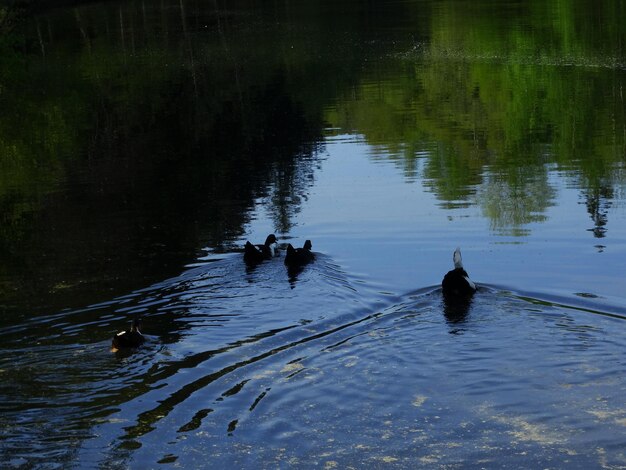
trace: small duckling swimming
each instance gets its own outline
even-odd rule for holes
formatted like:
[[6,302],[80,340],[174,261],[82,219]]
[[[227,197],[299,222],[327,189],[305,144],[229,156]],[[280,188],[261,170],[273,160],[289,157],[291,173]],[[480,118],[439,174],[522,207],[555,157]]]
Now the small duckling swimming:
[[135,318],[132,322],[130,331],[121,331],[114,336],[112,342],[112,349],[116,350],[134,348],[141,346],[146,340],[139,330],[142,322],[140,318]]
[[248,264],[258,264],[265,260],[270,259],[278,254],[277,245],[277,239],[274,234],[270,234],[266,239],[264,244],[255,245],[248,241],[246,242],[244,250],[244,261]]
[[448,272],[444,277],[442,283],[443,296],[466,297],[471,296],[477,289],[475,284],[470,279],[468,274],[463,267],[460,248],[457,247],[453,255],[454,269]]
[[305,265],[315,260],[315,255],[311,251],[312,247],[312,243],[310,240],[306,240],[304,244],[303,248],[295,248],[290,244],[288,244],[284,263],[289,267],[300,267]]

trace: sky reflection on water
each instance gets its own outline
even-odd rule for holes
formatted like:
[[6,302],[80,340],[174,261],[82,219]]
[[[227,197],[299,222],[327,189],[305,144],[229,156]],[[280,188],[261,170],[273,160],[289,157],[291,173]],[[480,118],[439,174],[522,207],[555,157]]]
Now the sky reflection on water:
[[[326,152],[314,186],[302,207],[291,235],[297,238],[313,238],[321,251],[333,254],[349,271],[361,274],[395,292],[407,292],[417,287],[436,284],[451,265],[451,254],[455,246],[461,246],[469,271],[477,281],[497,283],[528,290],[565,294],[588,292],[598,295],[619,298],[623,288],[621,261],[626,248],[623,225],[626,221],[623,205],[617,204],[607,209],[608,227],[602,239],[595,238],[592,231],[593,223],[581,198],[580,190],[572,186],[559,170],[550,167],[546,169],[549,184],[554,190],[554,198],[541,220],[526,224],[523,232],[511,233],[492,226],[492,220],[483,213],[488,209],[480,204],[510,204],[494,193],[485,200],[482,186],[471,188],[474,198],[457,208],[442,210],[438,208],[440,204],[424,179],[405,178],[392,160],[367,157],[371,149],[357,136],[342,135],[328,139],[325,146]],[[271,227],[262,224],[256,238]],[[489,174],[487,169],[483,177],[488,181]]]

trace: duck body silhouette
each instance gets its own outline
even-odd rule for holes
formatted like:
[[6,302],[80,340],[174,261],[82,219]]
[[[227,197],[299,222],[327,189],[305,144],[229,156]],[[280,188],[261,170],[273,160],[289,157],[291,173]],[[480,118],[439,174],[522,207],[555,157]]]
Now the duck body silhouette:
[[244,249],[244,261],[248,264],[258,264],[265,260],[267,260],[277,255],[277,240],[275,234],[270,234],[266,239],[265,243],[261,245],[255,245],[248,241],[246,243]]
[[312,244],[310,240],[306,240],[302,248],[295,248],[290,244],[288,244],[284,263],[289,267],[301,267],[315,260],[315,255],[311,252]]
[[446,273],[442,281],[442,289],[444,296],[453,297],[469,297],[473,295],[477,288],[474,282],[470,279],[468,274],[463,267],[460,248],[456,248],[453,255],[454,269]]
[[113,338],[112,343],[112,348],[116,350],[136,348],[140,346],[145,342],[145,338],[141,333],[139,329],[141,325],[141,319],[137,318],[132,321],[130,330],[118,332]]

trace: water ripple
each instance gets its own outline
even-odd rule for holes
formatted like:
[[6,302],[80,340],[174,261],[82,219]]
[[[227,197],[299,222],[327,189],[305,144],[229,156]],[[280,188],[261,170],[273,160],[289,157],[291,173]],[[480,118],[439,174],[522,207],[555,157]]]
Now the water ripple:
[[[342,466],[378,465],[384,462],[402,466],[411,461],[452,466],[462,462],[468,447],[476,459],[488,461],[496,456],[514,466],[516,454],[535,452],[538,462],[549,462],[554,453],[580,466],[598,464],[597,446],[604,447],[603,461],[618,465],[621,457],[616,443],[625,437],[623,392],[626,364],[622,355],[626,342],[621,332],[626,317],[621,309],[597,298],[562,298],[519,293],[502,286],[482,286],[472,301],[452,308],[444,303],[438,287],[427,287],[400,297],[376,294],[363,281],[347,275],[325,256],[291,280],[279,260],[246,272],[239,255],[225,255],[221,260],[193,268],[180,276],[108,303],[31,320],[0,332],[9,338],[0,358],[2,411],[0,426],[4,458],[35,463],[51,458],[76,462],[81,467],[153,466],[162,461],[193,467],[209,459],[217,464],[253,465],[248,449],[255,448],[255,458],[266,467],[286,463],[312,466],[322,455]],[[136,314],[142,314],[150,340],[135,354],[110,354],[110,335]],[[69,442],[79,453],[54,450],[58,441]]]

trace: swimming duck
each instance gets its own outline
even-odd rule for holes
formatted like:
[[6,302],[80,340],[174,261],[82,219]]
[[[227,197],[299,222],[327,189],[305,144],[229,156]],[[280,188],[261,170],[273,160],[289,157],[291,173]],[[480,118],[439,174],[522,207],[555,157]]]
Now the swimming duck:
[[121,331],[114,336],[112,342],[112,348],[116,350],[132,348],[136,348],[143,344],[145,340],[139,329],[141,325],[141,318],[135,318],[132,322],[130,331]]
[[288,244],[284,263],[288,266],[293,267],[303,266],[307,264],[315,259],[315,255],[311,252],[312,244],[310,240],[306,240],[304,244],[303,248],[295,248],[290,244]]
[[248,241],[246,242],[244,250],[244,261],[249,264],[258,264],[277,255],[277,239],[274,234],[270,234],[266,239],[264,244],[260,245],[255,245]]
[[470,279],[467,273],[463,268],[460,248],[457,247],[453,255],[454,269],[448,272],[443,278],[442,285],[443,294],[447,296],[468,297],[472,295],[476,290],[476,286]]

